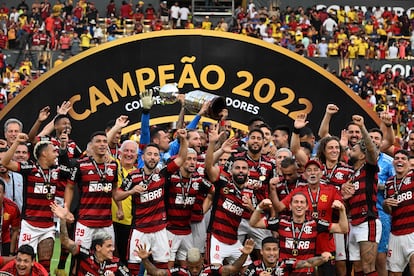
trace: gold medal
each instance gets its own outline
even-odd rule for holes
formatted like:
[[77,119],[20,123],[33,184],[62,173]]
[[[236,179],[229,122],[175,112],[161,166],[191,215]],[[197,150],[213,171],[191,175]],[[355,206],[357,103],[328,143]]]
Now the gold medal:
[[292,252],[292,255],[296,257],[297,255],[298,257],[299,253],[298,249],[292,249],[291,254]]
[[313,212],[312,214],[312,218],[317,219],[318,219],[318,212]]
[[266,272],[271,273],[273,272],[273,269],[271,268],[266,268]]
[[260,175],[259,180],[263,182],[264,181],[266,180],[266,176],[264,175]]
[[106,193],[110,192],[109,191],[109,189],[106,185],[104,188],[103,186],[103,191]]
[[229,192],[229,188],[228,187],[224,187],[223,189],[223,193],[226,194],[230,193]]
[[52,200],[54,196],[52,193],[48,193],[47,192],[46,197],[48,200]]

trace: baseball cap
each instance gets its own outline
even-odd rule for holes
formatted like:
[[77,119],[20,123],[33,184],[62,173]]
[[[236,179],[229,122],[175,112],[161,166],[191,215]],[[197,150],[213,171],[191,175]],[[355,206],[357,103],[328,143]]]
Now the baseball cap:
[[324,169],[323,168],[320,162],[314,159],[309,160],[307,163],[306,163],[304,167],[305,169],[309,166],[311,165],[315,165],[319,167],[320,169]]

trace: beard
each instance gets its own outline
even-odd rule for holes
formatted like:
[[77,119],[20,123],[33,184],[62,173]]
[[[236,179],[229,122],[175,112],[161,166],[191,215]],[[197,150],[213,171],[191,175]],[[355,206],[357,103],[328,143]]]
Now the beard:
[[155,164],[150,164],[153,162],[149,162],[144,160],[144,163],[145,167],[146,167],[151,170],[155,169],[155,168],[157,165],[158,164],[154,161],[153,163]]
[[251,145],[248,145],[248,149],[251,153],[256,154],[260,153],[262,149],[262,147],[257,148],[257,149],[252,147]]
[[238,185],[242,185],[242,184],[246,183],[248,176],[247,174],[236,174],[238,175],[233,175],[232,177],[234,182]]

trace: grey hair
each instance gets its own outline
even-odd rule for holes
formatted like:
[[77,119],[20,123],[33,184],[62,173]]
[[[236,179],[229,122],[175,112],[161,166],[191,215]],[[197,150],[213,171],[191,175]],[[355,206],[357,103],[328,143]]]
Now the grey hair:
[[277,157],[280,153],[284,152],[287,152],[289,155],[289,157],[292,157],[293,155],[291,151],[287,148],[281,148],[276,151],[276,155]]
[[197,156],[197,152],[192,148],[188,148],[188,153],[186,154],[196,154]]
[[132,140],[126,140],[121,144],[120,151],[121,151],[125,148],[127,144],[133,144],[136,148],[137,152],[138,150],[138,145],[136,141]]
[[23,123],[19,120],[15,118],[11,118],[7,120],[4,125],[4,132],[7,132],[8,125],[15,123],[19,125],[20,131],[21,133],[23,129]]
[[103,230],[98,230],[94,232],[92,236],[92,240],[91,249],[95,250],[95,246],[98,245],[102,246],[104,242],[108,240],[112,240],[112,237],[107,231]]

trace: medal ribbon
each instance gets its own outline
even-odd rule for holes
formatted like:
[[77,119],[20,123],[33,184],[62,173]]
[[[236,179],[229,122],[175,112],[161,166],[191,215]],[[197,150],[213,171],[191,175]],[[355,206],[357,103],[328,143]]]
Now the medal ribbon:
[[106,180],[107,167],[107,163],[105,161],[104,164],[104,170],[102,171],[98,166],[98,165],[94,159],[91,159],[92,162],[99,176],[101,181]]

